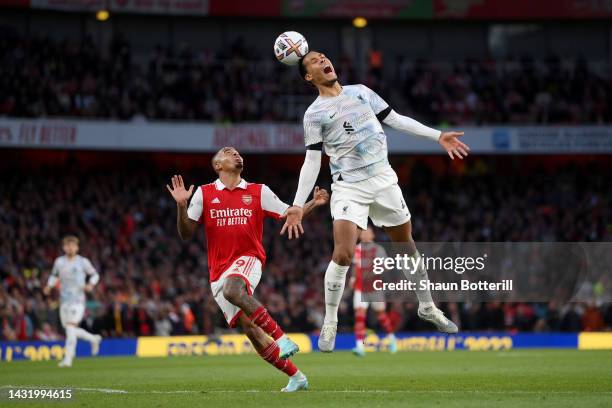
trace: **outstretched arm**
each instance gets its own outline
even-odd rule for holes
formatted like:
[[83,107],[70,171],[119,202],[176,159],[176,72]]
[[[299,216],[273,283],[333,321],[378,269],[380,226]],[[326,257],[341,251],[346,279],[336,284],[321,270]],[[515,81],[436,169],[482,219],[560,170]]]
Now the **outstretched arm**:
[[307,199],[314,187],[320,171],[322,154],[320,143],[313,147],[313,149],[310,145],[306,153],[304,162],[300,172],[298,187],[294,201],[292,206],[304,207]]
[[395,129],[407,133],[411,133],[420,136],[428,138],[439,143],[447,152],[452,160],[456,157],[461,159],[467,156],[470,149],[467,145],[457,139],[465,133],[453,131],[444,132],[428,127],[413,119],[399,114],[387,107],[388,111],[382,122]]
[[[286,221],[281,231],[281,235],[288,231],[288,238],[292,240],[293,236],[299,239],[299,235],[304,233],[301,221],[306,210],[305,205],[307,199],[315,184],[319,174],[321,165],[321,155],[322,157],[321,147],[322,143],[317,143],[316,145],[308,146],[304,162],[300,172],[297,192],[292,206],[286,212]],[[313,209],[309,207],[309,212]]]
[[376,114],[377,119],[382,123],[384,123],[397,130],[428,138],[439,143],[453,160],[455,156],[461,159],[468,155],[469,147],[457,139],[464,134],[456,131],[444,132],[430,128],[413,119],[399,114],[392,110],[391,108],[380,96],[370,89],[362,85],[363,91],[371,107]]
[[[194,186],[190,186],[189,190],[185,189],[184,183],[181,175],[176,175],[172,177],[172,189],[168,184],[166,187],[176,202],[177,204],[177,228],[179,235],[182,240],[186,240],[192,237],[197,227],[197,222],[190,218],[188,214],[188,201],[193,192]],[[200,206],[199,210],[201,214],[202,199],[200,199],[198,203],[196,199],[191,205]],[[200,190],[197,191],[202,195],[201,194]]]
[[[265,215],[276,219],[286,219],[288,215],[295,207],[291,207],[287,204],[281,201],[272,191],[268,186],[263,185],[261,192],[261,203]],[[329,195],[325,189],[320,189],[317,185],[314,192],[313,199],[306,203],[303,208],[299,207],[303,212],[303,217],[307,217],[316,207],[324,205],[329,201]]]

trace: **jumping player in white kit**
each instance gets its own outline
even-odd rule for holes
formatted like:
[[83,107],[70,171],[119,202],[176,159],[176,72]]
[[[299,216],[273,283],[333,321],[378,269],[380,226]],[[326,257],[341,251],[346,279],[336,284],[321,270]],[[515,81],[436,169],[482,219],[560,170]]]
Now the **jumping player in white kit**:
[[92,355],[97,355],[102,337],[91,333],[79,327],[85,311],[85,291],[91,291],[99,280],[99,275],[88,258],[78,255],[79,247],[79,239],[74,236],[67,236],[62,240],[64,255],[57,258],[54,263],[50,277],[44,290],[45,295],[49,295],[53,288],[60,282],[60,320],[66,332],[65,353],[63,360],[59,363],[59,367],[71,367],[76,352],[77,339],[82,339],[90,342]]
[[[320,351],[329,352],[334,350],[337,326],[337,312],[344,288],[346,275],[352,260],[358,236],[358,229],[366,230],[369,217],[375,225],[384,229],[391,241],[404,244],[406,253],[417,261],[420,257],[412,237],[411,216],[401,192],[396,174],[389,164],[386,137],[381,122],[398,130],[427,138],[440,144],[452,159],[467,156],[469,147],[457,139],[464,133],[455,131],[443,132],[430,128],[406,116],[399,115],[376,93],[364,85],[340,85],[332,63],[322,52],[310,51],[299,61],[300,76],[316,87],[319,95],[306,111],[304,117],[304,134],[307,153],[300,174],[298,187],[293,205],[287,211],[287,220],[280,233],[288,232],[289,239],[304,232],[301,223],[304,203],[312,191],[320,171],[323,147],[330,160],[330,168],[333,180],[330,206],[333,220],[334,249],[332,259],[325,273],[325,292],[326,312],[318,343]],[[435,305],[428,290],[417,290],[416,294],[419,301],[418,316],[432,323],[442,332],[454,333],[459,330]],[[427,272],[421,265],[416,272],[416,279],[422,280],[427,279]]]

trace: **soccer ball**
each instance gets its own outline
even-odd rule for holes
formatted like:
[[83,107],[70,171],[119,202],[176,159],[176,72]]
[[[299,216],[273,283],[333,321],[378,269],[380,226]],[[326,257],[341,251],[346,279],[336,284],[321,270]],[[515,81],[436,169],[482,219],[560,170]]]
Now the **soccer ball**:
[[300,33],[293,31],[287,31],[278,36],[274,43],[274,52],[277,60],[287,65],[296,65],[301,57],[307,54],[309,49],[307,41]]

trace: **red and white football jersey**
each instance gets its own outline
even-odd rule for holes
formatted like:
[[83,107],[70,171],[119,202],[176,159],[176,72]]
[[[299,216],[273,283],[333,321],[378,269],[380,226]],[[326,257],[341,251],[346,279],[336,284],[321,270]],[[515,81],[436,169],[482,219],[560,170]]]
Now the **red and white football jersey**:
[[374,260],[376,257],[382,258],[386,257],[386,253],[383,247],[374,243],[366,243],[364,244],[358,244],[355,249],[353,263],[355,278],[353,289],[363,292],[369,292],[373,291],[373,282],[376,277],[372,271]]
[[228,189],[218,178],[214,183],[203,185],[196,190],[189,204],[188,213],[189,218],[204,225],[207,239],[208,263],[211,283],[216,281],[225,270],[229,268],[236,259],[242,256],[250,256],[257,257],[264,266],[266,257],[262,242],[263,224],[265,217],[279,218],[289,206],[278,198],[265,184],[248,183],[243,179],[233,191]]

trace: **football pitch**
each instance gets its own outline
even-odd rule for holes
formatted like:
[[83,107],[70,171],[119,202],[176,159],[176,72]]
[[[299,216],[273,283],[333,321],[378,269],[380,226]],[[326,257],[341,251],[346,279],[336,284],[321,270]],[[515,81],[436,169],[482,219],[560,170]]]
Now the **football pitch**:
[[0,377],[3,399],[0,403],[2,407],[48,406],[49,403],[10,402],[5,399],[8,387],[42,387],[71,388],[75,394],[74,401],[64,403],[80,407],[184,407],[301,407],[464,407],[469,406],[524,407],[612,407],[612,351],[540,350],[518,350],[498,352],[408,352],[391,355],[384,353],[370,353],[363,359],[346,352],[327,354],[316,353],[299,355],[293,361],[309,376],[310,390],[291,394],[279,393],[288,379],[254,355],[243,355],[155,358],[94,358],[77,359],[71,369],[59,369],[54,361],[37,362],[19,361],[1,364]]

